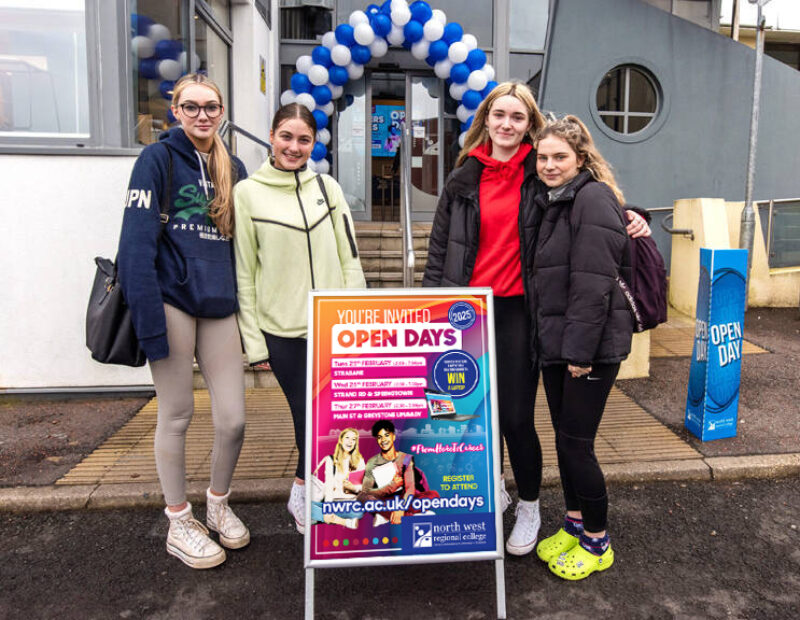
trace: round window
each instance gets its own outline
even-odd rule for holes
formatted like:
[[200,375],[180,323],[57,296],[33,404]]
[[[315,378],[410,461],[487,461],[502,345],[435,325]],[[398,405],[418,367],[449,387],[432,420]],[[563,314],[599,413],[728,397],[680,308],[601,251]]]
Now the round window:
[[606,73],[598,86],[596,96],[596,111],[602,121],[613,131],[620,134],[634,134],[643,130],[651,124],[657,115],[660,106],[659,89],[657,82],[651,73],[642,67],[635,65],[620,65]]

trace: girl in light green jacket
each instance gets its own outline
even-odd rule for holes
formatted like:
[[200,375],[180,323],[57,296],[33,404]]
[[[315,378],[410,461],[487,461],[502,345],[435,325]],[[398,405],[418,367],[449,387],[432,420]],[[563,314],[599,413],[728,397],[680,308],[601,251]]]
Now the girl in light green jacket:
[[308,291],[315,289],[366,288],[365,280],[359,260],[351,215],[338,182],[326,175],[317,175],[306,166],[314,145],[317,128],[315,118],[305,106],[293,103],[280,108],[275,115],[271,130],[272,154],[258,171],[236,185],[234,193],[236,212],[234,237],[239,307],[238,318],[248,360],[252,366],[269,363],[290,405],[299,457],[288,508],[295,520],[298,531],[303,533],[305,525],[305,424]]

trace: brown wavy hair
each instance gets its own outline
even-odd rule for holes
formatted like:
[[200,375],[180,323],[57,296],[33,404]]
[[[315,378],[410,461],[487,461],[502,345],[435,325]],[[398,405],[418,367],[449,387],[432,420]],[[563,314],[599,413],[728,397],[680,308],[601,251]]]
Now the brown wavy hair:
[[[209,216],[221,234],[227,237],[232,237],[234,233],[233,174],[231,157],[224,143],[219,134],[215,132],[207,164],[210,178],[214,188],[214,197],[208,205],[208,212]],[[204,74],[195,73],[185,75],[176,82],[173,92],[172,105],[177,107],[182,93],[187,87],[196,84],[202,85],[210,89],[217,95],[220,105],[224,105],[222,93],[219,87]]]
[[[339,435],[336,447],[334,452],[333,459],[336,470],[347,472],[355,470],[358,466],[363,457],[360,453],[359,448],[359,431],[354,428],[345,428]],[[354,433],[356,436],[356,442],[352,452],[347,453],[343,447],[342,443],[343,437],[348,433]]]
[[530,88],[522,82],[514,81],[509,81],[502,83],[495,87],[481,103],[475,113],[473,121],[465,137],[464,145],[459,154],[456,165],[461,166],[467,158],[471,150],[490,141],[486,121],[492,105],[499,98],[505,96],[512,96],[521,101],[528,111],[530,127],[522,142],[532,143],[535,133],[545,125],[545,120],[538,107]]
[[536,133],[533,144],[535,149],[541,140],[547,137],[552,136],[562,139],[569,145],[579,158],[583,158],[583,162],[579,169],[589,171],[595,180],[602,182],[610,187],[621,205],[625,204],[624,196],[616,181],[610,165],[599,152],[587,127],[579,118],[573,115],[567,115],[562,118],[548,122],[545,126]]

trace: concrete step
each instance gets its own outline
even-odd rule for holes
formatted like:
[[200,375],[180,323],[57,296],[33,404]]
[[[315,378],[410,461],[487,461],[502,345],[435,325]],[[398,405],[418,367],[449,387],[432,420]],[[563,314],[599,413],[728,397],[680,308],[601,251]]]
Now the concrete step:
[[[360,256],[362,268],[366,271],[372,272],[377,271],[383,272],[388,271],[401,271],[403,266],[403,254],[402,250],[362,250]],[[415,250],[415,271],[423,272],[427,261],[427,250]]]
[[[252,367],[244,360],[243,360],[245,380],[245,389],[262,388],[275,388],[279,387],[277,380],[271,370],[266,370]],[[208,388],[197,364],[195,362],[193,372],[193,389],[197,390]]]

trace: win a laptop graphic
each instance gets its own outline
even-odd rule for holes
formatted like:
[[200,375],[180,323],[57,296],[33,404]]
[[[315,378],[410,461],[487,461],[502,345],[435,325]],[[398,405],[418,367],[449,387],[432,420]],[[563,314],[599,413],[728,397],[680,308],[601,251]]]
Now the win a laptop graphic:
[[450,394],[429,389],[425,389],[425,394],[428,408],[431,420],[464,421],[479,417],[477,415],[462,415],[457,413],[454,401]]

